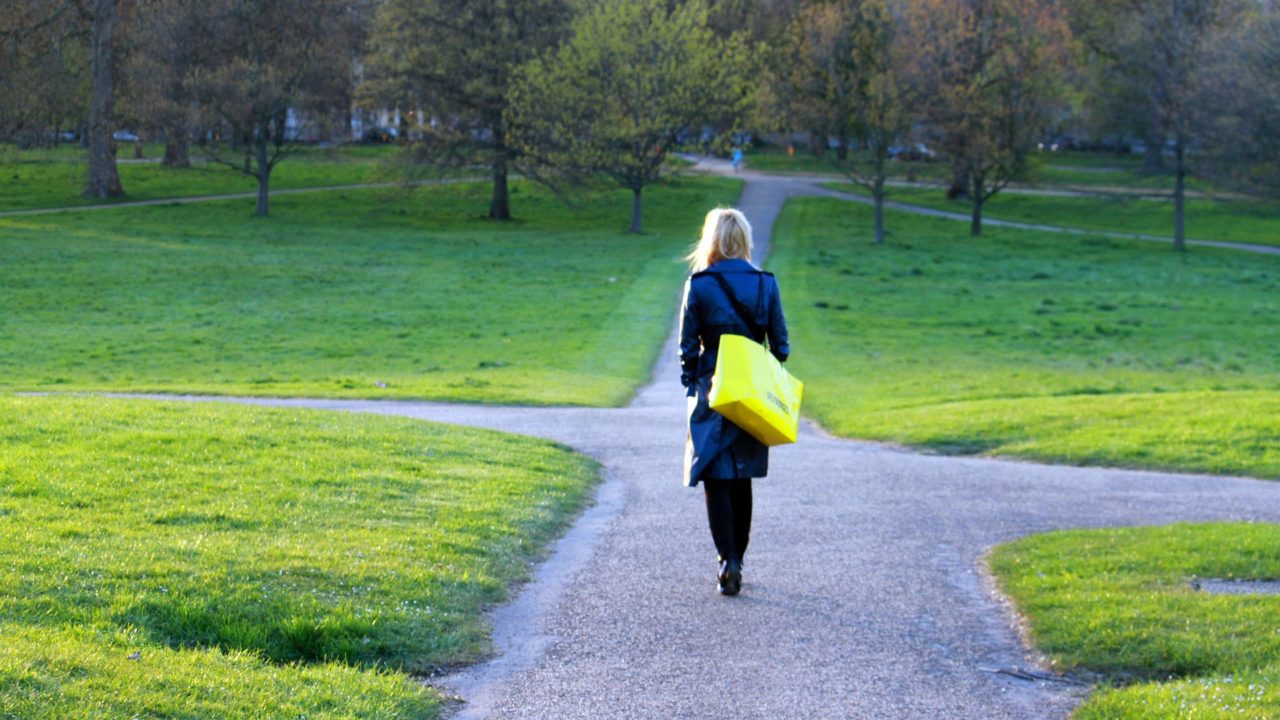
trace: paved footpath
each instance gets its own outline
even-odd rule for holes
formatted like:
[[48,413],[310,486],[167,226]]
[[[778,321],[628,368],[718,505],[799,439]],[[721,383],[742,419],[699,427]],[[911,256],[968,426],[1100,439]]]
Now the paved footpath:
[[[685,403],[680,386],[672,337],[649,385],[624,409],[486,407],[389,401],[249,400],[236,401],[398,415],[492,428],[558,440],[602,461],[606,478],[596,500],[511,604],[494,611],[494,658],[434,683],[460,696],[457,718],[904,718],[941,719],[1066,718],[1084,690],[1064,683],[1020,679],[1003,671],[1032,669],[1005,607],[994,597],[980,570],[981,555],[994,544],[1048,529],[1227,519],[1280,521],[1280,483],[922,455],[874,444],[832,438],[809,425],[797,444],[773,450],[770,477],[756,482],[756,516],[741,596],[727,599],[715,593],[715,562],[700,493],[680,485]],[[813,191],[803,180],[749,179],[740,204],[752,222],[763,253],[773,220],[788,195]]]
[[[1064,226],[998,219],[984,216],[983,225],[1061,234],[1156,242],[1171,246],[1172,236]],[[786,177],[804,187],[804,194],[825,196],[868,205],[874,202],[868,194],[844,192],[826,187],[848,182],[839,175],[793,174]],[[691,168],[693,172],[731,176],[736,175],[748,181],[776,179],[784,176],[750,171],[735,174],[729,161],[715,158],[685,155],[693,164]],[[891,191],[890,198],[885,201],[885,208],[913,214],[971,223],[970,213],[944,210],[893,200]],[[1241,242],[1201,239],[1186,239],[1186,245],[1190,247],[1211,247],[1236,250],[1266,255],[1280,255],[1280,246]],[[1007,188],[1003,193],[1053,197],[1097,197],[1099,193],[1043,188]],[[890,181],[891,187],[943,187],[926,184]]]

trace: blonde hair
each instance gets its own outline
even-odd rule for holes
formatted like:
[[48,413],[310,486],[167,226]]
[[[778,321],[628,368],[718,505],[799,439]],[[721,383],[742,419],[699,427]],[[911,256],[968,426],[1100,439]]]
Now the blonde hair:
[[707,214],[700,239],[687,257],[693,272],[701,272],[720,260],[733,258],[750,261],[753,247],[751,226],[743,214],[738,210],[730,208],[715,208]]

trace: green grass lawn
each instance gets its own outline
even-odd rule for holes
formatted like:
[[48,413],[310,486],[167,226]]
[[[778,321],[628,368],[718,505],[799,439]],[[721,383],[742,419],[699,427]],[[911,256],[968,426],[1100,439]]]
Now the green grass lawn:
[[[1142,158],[1102,153],[1068,152],[1063,153],[1042,152],[1031,155],[1028,176],[1016,185],[1024,186],[1096,188],[1107,187],[1153,190],[1173,190],[1173,176],[1167,173],[1149,174],[1142,170]],[[783,148],[768,146],[747,151],[745,158],[746,166],[752,170],[763,172],[841,175],[831,162],[835,153],[819,156],[804,148],[797,148],[794,156],[788,156]],[[951,167],[947,162],[891,161],[888,166],[888,176],[894,180],[910,180],[934,183],[949,183],[953,177]],[[1196,189],[1205,188],[1208,184],[1193,179],[1188,186]]]
[[[984,208],[984,217],[1057,226],[1168,236],[1172,244],[1173,220],[1172,200],[1148,199],[1119,196],[1095,197],[1047,197],[1003,192],[991,199]],[[1188,238],[1274,245],[1280,245],[1280,203],[1236,200],[1187,200],[1186,230]],[[941,190],[926,188],[897,188],[892,191],[892,200],[966,214],[971,211],[968,201],[949,201]],[[856,189],[846,183],[844,190]]]
[[1072,716],[1078,720],[1111,720],[1159,718],[1274,718],[1280,716],[1280,637],[1276,630],[1280,595],[1213,596],[1189,588],[1191,578],[1280,580],[1280,526],[1263,524],[1206,524],[1140,528],[1069,531],[1033,536],[995,549],[989,562],[1000,583],[1027,619],[1031,638],[1059,670],[1099,674],[1103,686]]
[[411,193],[363,190],[277,198],[270,218],[253,218],[250,200],[0,219],[0,390],[117,390],[343,397],[429,398],[454,401],[613,406],[624,404],[648,375],[674,316],[676,296],[686,271],[681,259],[709,207],[733,202],[740,189],[736,181],[699,178],[646,192],[646,235],[626,234],[631,194],[617,191],[583,195],[574,211],[530,184],[516,184],[511,224],[484,221],[488,185],[421,188]]
[[[744,167],[750,170],[770,173],[831,174],[841,178],[840,172],[833,164],[834,152],[823,156],[816,155],[806,148],[797,147],[794,155],[788,156],[784,148],[766,147],[759,149],[748,149],[744,156]],[[894,179],[910,178],[914,180],[944,182],[950,180],[950,169],[944,163],[893,161],[889,164],[888,175]]]
[[1142,172],[1141,160],[1107,155],[1104,163],[1074,163],[1067,154],[1041,154],[1033,157],[1033,171],[1027,182],[1021,184],[1050,187],[1106,188],[1145,189],[1155,191],[1172,191],[1174,183],[1173,176],[1168,174],[1149,174]]
[[1058,462],[1280,477],[1280,262],[1280,258],[1208,248],[1181,256],[1151,243],[988,228],[981,239],[969,238],[965,224],[892,212],[887,214],[888,240],[882,248],[870,244],[871,209],[829,198],[793,199],[781,216],[770,266],[779,276],[792,329],[793,371],[806,382],[805,412],[839,435],[909,444],[946,453],[1006,455]]
[[[1060,186],[1087,188],[1094,187],[1106,187],[1171,191],[1174,186],[1174,175],[1168,170],[1152,173],[1144,170],[1144,158],[1140,155],[1121,155],[1113,153],[1074,151],[1058,152],[1040,151],[1031,156],[1031,173],[1026,184],[1051,187]],[[1197,178],[1188,178],[1188,189],[1209,189],[1210,184]]]
[[[84,151],[77,147],[62,147],[57,149],[23,151],[16,154],[0,152],[0,211],[97,204],[105,201],[82,198],[86,169]],[[193,167],[183,169],[169,169],[154,163],[127,162],[132,157],[131,146],[121,145],[118,169],[126,195],[113,201],[121,202],[212,194],[254,192],[258,186],[255,179],[225,165],[206,162],[198,149],[192,148]],[[281,162],[272,175],[271,189],[285,189],[398,181],[404,178],[389,162],[394,156],[395,146],[346,146],[331,149],[301,148],[296,155]],[[162,146],[150,146],[146,156],[153,159],[162,156]]]
[[592,462],[548,442],[415,421],[331,412],[97,399],[0,397],[0,614],[0,716],[30,718],[99,717],[432,717],[441,699],[405,675],[475,659],[486,650],[482,608],[503,599],[510,583],[526,577],[528,564],[583,503],[597,473]]

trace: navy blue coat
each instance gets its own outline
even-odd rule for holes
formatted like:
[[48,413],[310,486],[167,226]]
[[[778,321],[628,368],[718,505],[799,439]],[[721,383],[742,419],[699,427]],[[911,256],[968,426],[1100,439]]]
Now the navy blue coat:
[[694,274],[686,284],[682,314],[679,347],[682,372],[681,379],[689,398],[689,410],[685,465],[685,484],[693,488],[701,479],[725,479],[765,477],[768,469],[768,447],[710,408],[707,401],[722,333],[752,337],[750,330],[711,273],[719,273],[728,281],[738,301],[753,312],[755,321],[766,333],[770,350],[782,362],[789,356],[788,334],[777,283],[773,275],[760,270],[746,260],[728,259],[716,263],[703,272]]

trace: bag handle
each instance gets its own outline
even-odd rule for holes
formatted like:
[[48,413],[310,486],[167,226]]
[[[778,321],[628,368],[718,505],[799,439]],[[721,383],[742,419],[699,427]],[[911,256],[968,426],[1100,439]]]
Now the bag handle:
[[[734,294],[728,281],[719,272],[709,272],[708,275],[714,277],[734,308],[748,328],[756,342],[763,343],[767,333],[755,319],[754,313],[738,300]],[[758,274],[761,290],[763,290],[763,274]]]

